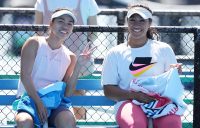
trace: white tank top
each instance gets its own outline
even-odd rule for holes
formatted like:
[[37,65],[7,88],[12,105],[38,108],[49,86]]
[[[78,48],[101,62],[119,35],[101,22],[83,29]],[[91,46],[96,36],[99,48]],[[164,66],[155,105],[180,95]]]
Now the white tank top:
[[[38,37],[38,40],[39,44],[37,53],[33,67],[32,74],[31,74],[36,91],[50,84],[55,82],[62,81],[65,74],[71,62],[70,56],[71,52],[63,45],[58,49],[53,50],[51,49],[46,41],[45,37]],[[18,86],[18,89],[17,96],[21,96],[25,91],[24,87],[20,79]]]

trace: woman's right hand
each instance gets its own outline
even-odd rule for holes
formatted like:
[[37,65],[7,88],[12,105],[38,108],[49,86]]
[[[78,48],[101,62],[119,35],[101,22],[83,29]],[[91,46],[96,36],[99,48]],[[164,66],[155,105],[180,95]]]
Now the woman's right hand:
[[81,54],[80,55],[78,59],[78,62],[81,66],[86,64],[87,61],[88,63],[89,59],[90,61],[91,55],[97,47],[96,46],[92,47],[91,48],[92,43],[90,41],[85,47]]
[[137,100],[139,102],[147,104],[151,102],[157,100],[155,98],[148,95],[142,92],[131,92],[131,95],[132,93],[134,98],[133,99]]
[[36,101],[36,106],[39,118],[42,124],[43,124],[47,121],[48,117],[47,109],[45,107],[42,101],[40,100],[42,99],[40,99]]

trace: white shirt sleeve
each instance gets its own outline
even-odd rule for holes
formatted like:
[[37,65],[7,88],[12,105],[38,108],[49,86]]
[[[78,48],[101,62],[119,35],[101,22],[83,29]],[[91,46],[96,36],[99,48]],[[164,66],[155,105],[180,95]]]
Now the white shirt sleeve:
[[119,78],[118,73],[117,59],[116,55],[112,52],[109,52],[105,58],[103,63],[102,76],[102,80],[101,78],[102,85],[106,85],[110,84],[114,85],[118,85]]
[[168,71],[170,68],[170,64],[176,64],[177,62],[174,51],[173,50],[167,43],[166,46],[163,50],[164,55],[165,59],[165,71]]

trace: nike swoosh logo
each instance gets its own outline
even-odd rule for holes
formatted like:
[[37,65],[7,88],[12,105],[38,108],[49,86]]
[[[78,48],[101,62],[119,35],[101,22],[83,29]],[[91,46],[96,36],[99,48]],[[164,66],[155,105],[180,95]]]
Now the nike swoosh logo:
[[132,71],[131,72],[131,73],[133,76],[138,77],[148,70],[153,67],[154,64],[152,64],[147,66],[146,66],[142,68]]
[[131,63],[129,66],[129,69],[132,71],[134,71],[148,66],[153,64],[155,63],[146,64],[142,64],[141,66],[141,64],[137,66],[135,66],[135,65]]

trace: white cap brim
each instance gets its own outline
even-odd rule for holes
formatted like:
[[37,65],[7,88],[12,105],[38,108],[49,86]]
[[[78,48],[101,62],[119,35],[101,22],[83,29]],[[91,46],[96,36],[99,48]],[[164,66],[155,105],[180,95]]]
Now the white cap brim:
[[71,18],[72,16],[72,18],[74,21],[75,24],[77,21],[76,17],[75,16],[71,11],[67,10],[61,10],[59,11],[58,11],[52,14],[51,19],[51,20],[55,18],[57,18],[63,15],[69,15]]
[[129,9],[127,14],[127,18],[129,18],[134,14],[138,14],[139,15],[144,19],[150,19],[148,18],[152,19],[152,17],[153,17],[151,12],[148,10],[142,7],[132,7],[134,8]]

